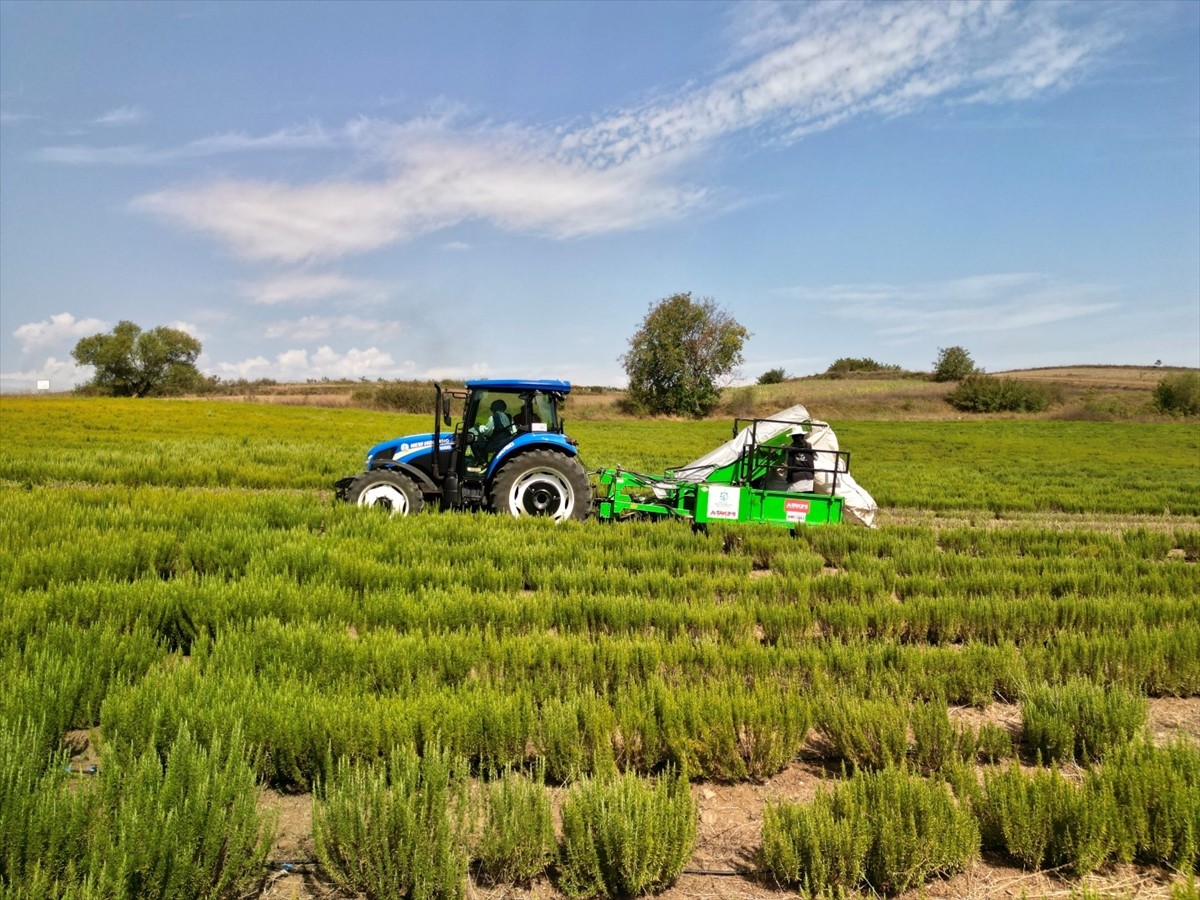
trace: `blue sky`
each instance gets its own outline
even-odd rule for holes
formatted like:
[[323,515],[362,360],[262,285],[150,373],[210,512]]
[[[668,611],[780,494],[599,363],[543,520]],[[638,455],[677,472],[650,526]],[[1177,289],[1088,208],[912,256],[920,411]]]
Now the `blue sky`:
[[59,389],[88,377],[69,357],[76,340],[125,320],[184,328],[203,340],[202,370],[226,378],[555,376],[586,384],[623,384],[619,357],[652,302],[679,291],[712,298],[749,329],[742,380],[774,367],[809,375],[848,355],[928,370],[941,346],[964,345],[988,371],[1066,363],[1200,365],[1200,3],[965,3],[92,3],[0,2],[0,389],[31,390],[43,378]]

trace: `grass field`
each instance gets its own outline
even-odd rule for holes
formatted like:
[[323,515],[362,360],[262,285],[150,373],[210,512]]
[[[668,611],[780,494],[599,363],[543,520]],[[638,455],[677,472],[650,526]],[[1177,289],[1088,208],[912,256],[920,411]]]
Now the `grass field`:
[[[882,504],[881,529],[815,528],[793,539],[772,529],[733,527],[702,537],[677,524],[553,524],[451,513],[394,522],[333,502],[331,481],[358,470],[370,443],[429,427],[428,418],[324,407],[196,401],[117,401],[5,397],[0,403],[0,684],[0,897],[462,895],[592,896],[626,883],[680,898],[846,889],[918,896],[1186,896],[1200,853],[1200,436],[1195,424],[993,419],[977,421],[841,421],[805,396],[812,412],[832,420],[859,480]],[[654,471],[698,457],[728,437],[729,421],[569,421],[586,463]],[[553,810],[551,843],[525,869],[530,885],[491,884],[484,873],[538,841],[522,831],[543,801]],[[662,855],[627,866],[625,883],[605,879],[608,840],[626,862],[650,846]],[[492,790],[506,769],[534,776],[519,789]],[[406,855],[417,833],[438,847]],[[642,839],[618,839],[635,819]]]

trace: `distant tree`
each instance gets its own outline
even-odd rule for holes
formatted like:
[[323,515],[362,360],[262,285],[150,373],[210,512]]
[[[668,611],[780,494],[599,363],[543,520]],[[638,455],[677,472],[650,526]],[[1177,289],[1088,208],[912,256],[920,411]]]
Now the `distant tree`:
[[187,392],[205,380],[194,364],[202,349],[198,340],[185,332],[164,326],[145,331],[133,322],[122,320],[110,332],[97,334],[81,339],[71,353],[78,364],[93,366],[96,374],[87,386],[99,393],[114,396],[142,397],[157,394]]
[[838,359],[828,367],[825,374],[830,375],[848,374],[859,372],[899,372],[901,368],[897,365],[882,364],[869,357],[861,358],[844,357]]
[[769,385],[782,383],[786,378],[786,374],[783,368],[779,367],[770,369],[759,376],[757,384],[762,385]]
[[743,361],[742,348],[750,332],[708,298],[695,302],[688,291],[664,298],[651,306],[639,329],[629,340],[629,350],[620,358],[629,377],[627,398],[631,405],[656,414],[671,414],[702,417],[714,409],[719,399],[719,382]]
[[947,348],[939,348],[937,359],[934,364],[932,380],[936,382],[961,381],[976,371],[974,363],[969,353],[959,345]]

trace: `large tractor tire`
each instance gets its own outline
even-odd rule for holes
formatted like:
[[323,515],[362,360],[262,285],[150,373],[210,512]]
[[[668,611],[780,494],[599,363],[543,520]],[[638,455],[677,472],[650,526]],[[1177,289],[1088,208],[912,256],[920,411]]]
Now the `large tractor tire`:
[[346,500],[359,506],[379,509],[393,516],[405,516],[418,514],[424,509],[424,498],[416,482],[406,474],[385,469],[378,469],[358,475],[347,489],[345,495]]
[[490,494],[491,508],[498,513],[508,513],[515,517],[530,515],[550,516],[557,521],[572,519],[579,521],[585,520],[591,511],[592,491],[586,473],[577,458],[550,450],[533,450],[522,454],[505,463],[494,477]]

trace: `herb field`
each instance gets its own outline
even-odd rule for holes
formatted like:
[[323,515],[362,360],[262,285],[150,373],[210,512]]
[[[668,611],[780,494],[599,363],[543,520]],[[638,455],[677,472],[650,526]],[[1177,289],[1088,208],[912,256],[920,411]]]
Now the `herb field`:
[[[1072,885],[1091,872],[1137,871],[1144,885],[1184,896],[1200,859],[1200,750],[1186,727],[1156,738],[1149,726],[1153,705],[1200,696],[1200,429],[1187,425],[1126,426],[1022,420],[957,423],[834,422],[855,474],[883,507],[881,529],[815,528],[793,537],[771,528],[733,527],[698,536],[679,523],[565,523],[437,513],[396,521],[332,501],[331,482],[361,468],[367,446],[388,436],[429,429],[431,417],[229,403],[4,398],[0,417],[0,897],[236,897],[266,892],[276,825],[262,792],[314,795],[307,878],[353,897],[450,897],[535,881],[534,893],[587,897],[661,892],[698,869],[739,870],[720,891],[902,894],[980,865],[1055,871]],[[585,463],[653,472],[700,456],[729,436],[729,422],[568,421]],[[722,855],[705,796],[790,783],[800,771],[817,790],[770,792],[749,840]]]

